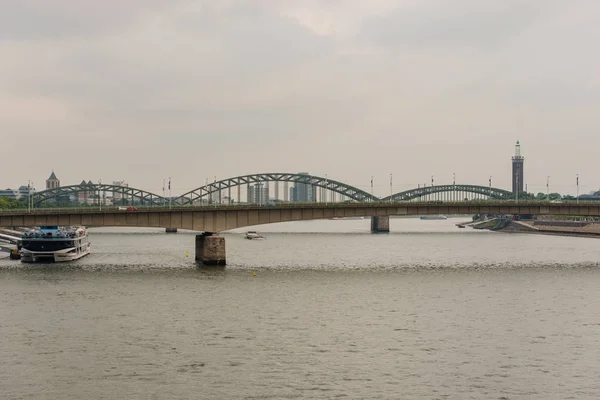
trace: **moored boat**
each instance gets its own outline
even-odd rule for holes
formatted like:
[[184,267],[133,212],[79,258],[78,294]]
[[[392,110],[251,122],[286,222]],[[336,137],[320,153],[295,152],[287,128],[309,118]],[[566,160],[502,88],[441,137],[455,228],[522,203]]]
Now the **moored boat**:
[[248,231],[245,235],[245,239],[254,240],[261,239],[265,239],[265,237],[261,235],[260,235],[255,231]]
[[88,239],[88,234],[86,229],[82,227],[71,227],[43,226],[38,229],[31,230],[23,234],[22,241],[22,247],[20,253],[22,262],[63,262],[76,260],[89,254],[91,245]]
[[448,218],[444,215],[423,215],[425,216],[420,216],[420,219],[423,220],[445,220]]

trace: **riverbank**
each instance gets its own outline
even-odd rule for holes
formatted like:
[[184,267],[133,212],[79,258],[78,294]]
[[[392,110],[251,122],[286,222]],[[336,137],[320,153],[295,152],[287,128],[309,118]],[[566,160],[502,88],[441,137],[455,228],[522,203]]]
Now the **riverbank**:
[[515,221],[511,221],[505,225],[496,230],[508,233],[512,232],[525,233],[532,233],[550,235],[586,237],[593,237],[600,238],[600,223],[593,221],[579,221],[557,220],[537,220]]

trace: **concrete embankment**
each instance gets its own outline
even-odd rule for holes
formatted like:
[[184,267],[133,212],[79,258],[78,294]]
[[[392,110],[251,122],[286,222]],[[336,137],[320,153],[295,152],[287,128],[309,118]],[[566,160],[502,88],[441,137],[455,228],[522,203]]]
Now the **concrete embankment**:
[[541,221],[533,220],[531,221],[511,221],[505,226],[497,230],[504,232],[532,233],[567,236],[596,237],[600,238],[600,223],[595,222],[577,221],[555,221],[547,220]]

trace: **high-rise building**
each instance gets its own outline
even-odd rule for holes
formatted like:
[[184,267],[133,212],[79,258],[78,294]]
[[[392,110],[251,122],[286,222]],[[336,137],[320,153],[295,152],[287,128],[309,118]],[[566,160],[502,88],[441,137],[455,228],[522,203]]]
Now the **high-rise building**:
[[[305,183],[296,183],[295,186],[290,189],[290,201],[295,202],[301,202],[305,203],[310,202],[315,202],[317,197],[317,188],[313,185]],[[298,175],[304,175],[309,176],[308,172],[302,172]]]
[[260,205],[268,203],[269,199],[269,188],[268,184],[262,183],[256,183],[256,184],[249,186],[247,196],[247,202],[251,204],[260,204]]
[[50,176],[46,181],[46,189],[55,189],[60,187],[60,181],[56,176],[54,172],[53,170]]
[[524,186],[524,158],[521,154],[520,143],[521,142],[517,141],[515,147],[515,154],[512,158],[512,191],[514,194],[523,192]]

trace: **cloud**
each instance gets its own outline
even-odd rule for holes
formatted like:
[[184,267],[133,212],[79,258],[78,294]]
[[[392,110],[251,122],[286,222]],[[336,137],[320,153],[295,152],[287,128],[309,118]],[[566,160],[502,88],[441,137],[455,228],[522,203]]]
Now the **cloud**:
[[[31,170],[45,180],[48,173],[47,152],[51,149],[54,167],[65,182],[98,177],[129,180],[134,186],[151,188],[169,174],[188,189],[208,177],[238,175],[254,172],[307,170],[351,183],[368,185],[371,175],[398,174],[407,185],[422,183],[424,177],[453,169],[463,182],[486,182],[490,174],[503,187],[511,180],[505,172],[515,139],[521,139],[532,172],[530,185],[546,181],[542,166],[563,158],[565,131],[573,141],[590,144],[582,152],[599,143],[589,136],[599,128],[597,120],[600,54],[593,49],[600,38],[600,6],[594,1],[510,1],[494,3],[471,0],[443,1],[332,1],[153,1],[102,2],[59,0],[54,2],[24,1],[5,6],[0,16],[0,123],[7,163],[20,161],[21,138],[27,139]],[[4,185],[16,186],[30,178],[31,171],[16,171]],[[82,147],[86,165],[74,171],[68,166]],[[593,161],[573,156],[580,171],[594,171]]]

